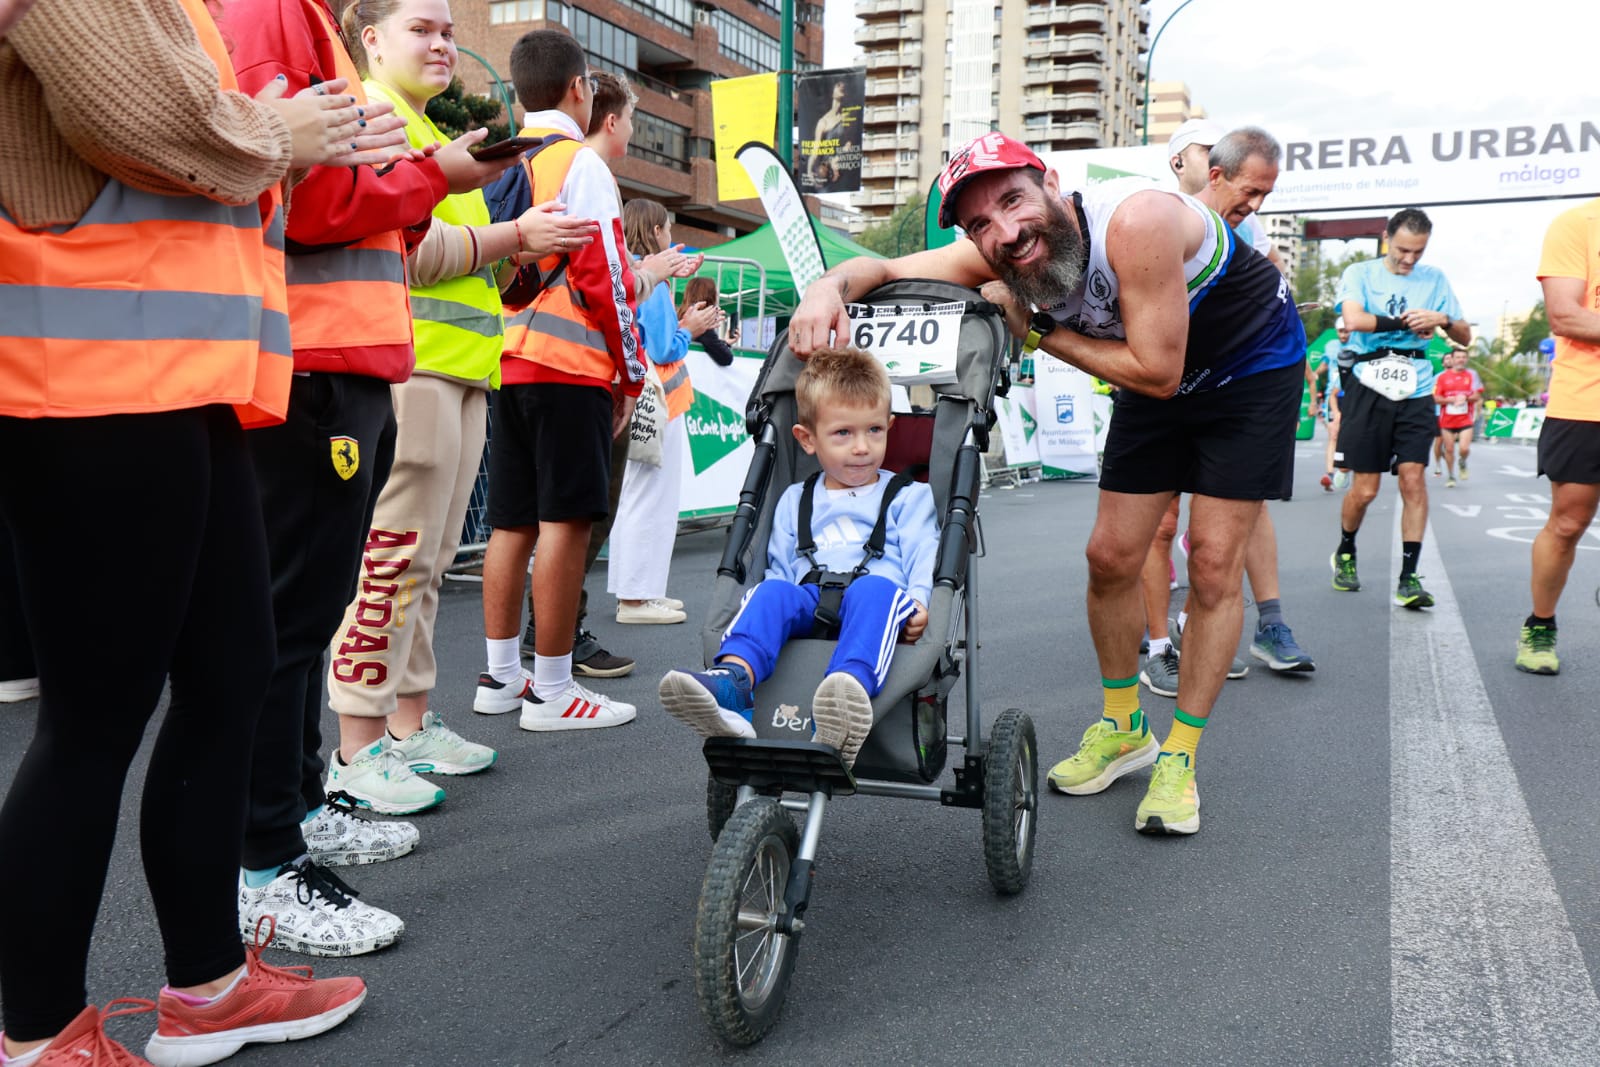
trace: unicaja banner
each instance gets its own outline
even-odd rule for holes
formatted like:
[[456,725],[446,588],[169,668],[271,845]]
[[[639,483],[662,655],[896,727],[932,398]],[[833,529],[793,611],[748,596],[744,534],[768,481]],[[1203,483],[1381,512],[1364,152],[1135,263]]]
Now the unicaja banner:
[[774,73],[719,80],[711,83],[719,199],[725,200],[751,199],[757,196],[756,188],[736,159],[739,148],[750,141],[770,143],[775,135],[778,92],[778,75]]
[[795,90],[799,147],[799,177],[802,190],[808,193],[837,192],[857,192],[861,187],[861,140],[866,68],[840,68],[809,73],[796,78]]
[[1093,383],[1086,373],[1052,357],[1036,355],[1034,397],[1039,456],[1045,477],[1097,477],[1096,426]]
[[[1398,129],[1377,126],[1283,141],[1284,154],[1276,186],[1261,208],[1261,214],[1392,208],[1409,204],[1440,205],[1588,197],[1600,194],[1600,119],[1571,118],[1524,121],[1485,120],[1478,126],[1451,125]],[[1175,188],[1163,145],[1047,153],[1043,157],[1046,166],[1058,172],[1065,188],[1078,188],[1130,174],[1149,176]]]
[[737,158],[755,187],[774,230],[794,281],[795,289],[800,292],[822,275],[825,268],[820,245],[792,173],[767,144],[751,141],[737,151]]

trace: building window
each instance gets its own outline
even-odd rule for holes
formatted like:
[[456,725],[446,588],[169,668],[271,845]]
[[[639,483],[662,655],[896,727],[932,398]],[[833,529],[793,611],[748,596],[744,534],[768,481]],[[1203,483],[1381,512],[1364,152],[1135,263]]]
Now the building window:
[[771,72],[779,69],[780,55],[780,44],[778,40],[720,9],[702,11],[702,17],[718,31],[719,51],[725,56],[759,72]]
[[[545,20],[546,0],[493,0],[489,5],[489,17],[491,25],[497,25]],[[552,16],[553,20],[559,19],[559,12]]]
[[595,65],[626,76],[638,69],[638,39],[632,33],[575,7],[570,12],[569,27],[579,42],[595,61]]
[[693,30],[694,7],[691,0],[618,0],[618,2],[629,8],[654,17],[668,27],[687,36],[692,36]]
[[653,163],[686,172],[690,170],[689,157],[690,129],[637,109],[634,115],[634,134],[628,152]]

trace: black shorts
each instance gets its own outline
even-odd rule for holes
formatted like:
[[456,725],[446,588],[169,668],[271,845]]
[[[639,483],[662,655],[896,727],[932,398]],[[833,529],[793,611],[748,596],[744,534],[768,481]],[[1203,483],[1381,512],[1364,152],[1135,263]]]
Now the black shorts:
[[493,431],[488,464],[487,523],[493,528],[530,527],[542,521],[601,520],[607,515],[613,405],[611,392],[600,387],[551,383],[505,385],[493,398]]
[[1161,400],[1121,391],[1114,406],[1101,469],[1100,486],[1107,491],[1140,494],[1176,491],[1239,500],[1287,499],[1292,489],[1295,434],[1304,385],[1304,363],[1238,378],[1222,388]]
[[1352,374],[1341,400],[1342,418],[1334,456],[1335,465],[1360,473],[1397,473],[1401,463],[1428,464],[1434,440],[1440,431],[1435,403],[1430,395],[1395,401],[1362,384]]
[[1600,422],[1547,417],[1543,422],[1537,444],[1537,473],[1555,483],[1600,484]]

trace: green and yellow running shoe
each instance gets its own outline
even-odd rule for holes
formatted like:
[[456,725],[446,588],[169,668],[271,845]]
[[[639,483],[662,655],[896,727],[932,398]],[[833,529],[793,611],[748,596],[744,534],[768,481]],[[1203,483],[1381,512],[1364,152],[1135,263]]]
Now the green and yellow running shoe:
[[1557,632],[1554,627],[1524,625],[1519,638],[1515,665],[1518,670],[1531,674],[1554,675],[1559,674],[1559,662],[1556,652]]
[[1085,730],[1079,750],[1075,755],[1055,765],[1048,774],[1048,782],[1053,789],[1072,795],[1090,795],[1103,791],[1119,777],[1147,766],[1155,761],[1160,751],[1159,743],[1141,722],[1139,729],[1126,732],[1115,731],[1110,721],[1101,719]]
[[1360,591],[1361,585],[1357,572],[1355,556],[1349,553],[1340,553],[1336,551],[1330,558],[1330,565],[1333,571],[1332,586],[1336,591]]
[[1194,771],[1186,753],[1163,753],[1157,760],[1147,793],[1137,809],[1135,827],[1136,831],[1149,834],[1193,834],[1199,830],[1198,797]]
[[1397,605],[1413,610],[1418,610],[1433,607],[1435,603],[1433,596],[1423,588],[1417,575],[1414,574],[1400,577],[1393,600]]

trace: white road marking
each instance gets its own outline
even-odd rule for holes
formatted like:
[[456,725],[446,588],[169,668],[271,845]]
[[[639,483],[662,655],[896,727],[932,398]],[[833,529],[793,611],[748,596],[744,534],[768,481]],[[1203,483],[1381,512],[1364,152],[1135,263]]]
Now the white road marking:
[[[1391,943],[1392,1063],[1430,1067],[1440,1064],[1594,1064],[1600,1044],[1600,1002],[1576,941],[1482,681],[1458,606],[1430,528],[1425,536],[1419,570],[1437,605],[1427,613],[1392,608],[1390,661],[1391,781]],[[1510,655],[1511,630],[1495,655]],[[1394,538],[1398,543],[1401,509],[1395,508]],[[1399,553],[1390,578],[1397,581]]]

